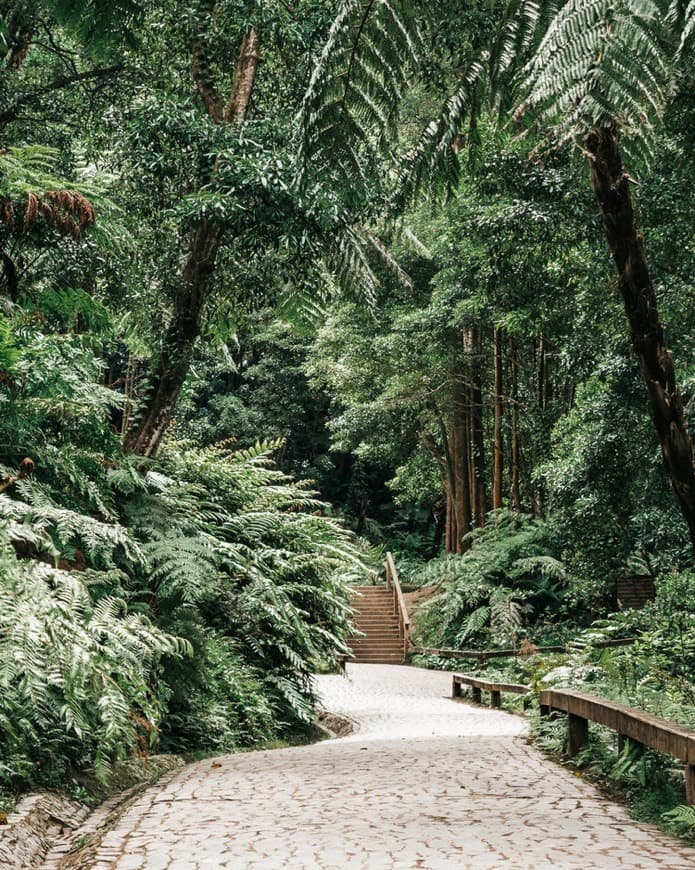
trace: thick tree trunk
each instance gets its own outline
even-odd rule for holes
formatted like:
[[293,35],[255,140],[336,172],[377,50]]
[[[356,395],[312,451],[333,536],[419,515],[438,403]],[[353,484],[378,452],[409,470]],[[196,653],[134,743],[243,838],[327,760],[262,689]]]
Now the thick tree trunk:
[[192,361],[195,343],[198,337],[204,304],[209,295],[214,275],[215,262],[219,249],[222,233],[221,229],[201,220],[193,237],[181,278],[181,284],[172,321],[166,330],[144,411],[136,427],[126,434],[125,443],[127,449],[144,456],[154,456],[169,425]]
[[[160,353],[153,372],[151,388],[146,400],[144,410],[135,427],[125,434],[125,448],[142,455],[154,457],[171,422],[180,393],[189,371],[205,305],[212,289],[216,262],[223,236],[221,227],[201,218],[191,236],[188,254],[182,270],[172,318],[164,336]],[[214,0],[200,0],[197,32],[192,41],[192,74],[208,115],[214,123],[243,123],[249,107],[259,61],[259,31],[252,26],[243,38],[230,98],[223,114],[220,100],[214,85],[207,54],[207,33],[216,4]]]
[[511,498],[514,509],[519,512],[521,508],[520,485],[520,452],[518,378],[516,349],[513,339],[510,343],[511,359],[511,441]]
[[641,234],[637,231],[628,177],[624,171],[619,144],[619,136],[616,130],[604,127],[590,134],[586,141],[590,162],[592,183],[601,211],[606,238],[617,269],[619,289],[630,325],[631,339],[647,389],[652,417],[659,439],[665,468],[681,511],[688,526],[692,545],[695,550],[695,470],[692,441],[686,426],[682,402],[677,387],[672,356],[668,349],[659,316],[656,296],[650,276]]
[[504,459],[503,454],[502,420],[503,416],[503,395],[502,337],[500,329],[494,328],[494,421],[493,444],[493,484],[492,503],[493,509],[500,509],[502,505]]

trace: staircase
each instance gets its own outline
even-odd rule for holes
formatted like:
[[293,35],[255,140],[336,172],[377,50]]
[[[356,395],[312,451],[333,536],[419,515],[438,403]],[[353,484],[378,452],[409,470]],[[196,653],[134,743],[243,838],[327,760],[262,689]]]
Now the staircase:
[[399,627],[399,618],[394,613],[394,602],[393,591],[383,586],[355,587],[351,599],[351,605],[355,613],[355,620],[358,631],[364,634],[364,637],[354,636],[349,641],[354,657],[352,661],[362,663],[401,664],[404,660],[404,643]]

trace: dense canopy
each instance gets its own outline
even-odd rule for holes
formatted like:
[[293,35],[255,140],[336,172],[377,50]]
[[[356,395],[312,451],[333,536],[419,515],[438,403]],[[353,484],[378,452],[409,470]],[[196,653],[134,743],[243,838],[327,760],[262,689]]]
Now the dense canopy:
[[[406,582],[435,596],[416,614],[416,638],[423,647],[459,648],[567,642],[587,629],[641,641],[601,660],[539,663],[537,677],[595,688],[691,725],[695,708],[695,412],[694,71],[695,4],[669,0],[295,0],[82,0],[0,0],[0,731],[0,790],[10,794],[37,784],[65,785],[74,770],[92,767],[105,779],[115,759],[149,751],[224,751],[308,732],[314,711],[310,672],[330,668],[350,649],[350,585],[375,581],[384,549],[394,551]],[[622,609],[618,588],[636,578],[655,582],[656,600],[643,612]],[[695,829],[695,818],[680,812],[678,826]],[[683,803],[677,787],[663,805]]]

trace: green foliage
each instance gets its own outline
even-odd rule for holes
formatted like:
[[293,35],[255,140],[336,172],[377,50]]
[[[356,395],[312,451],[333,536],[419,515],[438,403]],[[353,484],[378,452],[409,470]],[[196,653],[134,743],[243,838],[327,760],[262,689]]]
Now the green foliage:
[[572,410],[558,422],[553,433],[554,457],[538,468],[547,492],[551,528],[562,550],[562,556],[577,577],[587,579],[586,583],[575,586],[577,601],[595,610],[613,587],[612,578],[624,571],[630,560],[639,557],[648,573],[654,573],[676,563],[684,554],[682,524],[664,480],[656,440],[644,408],[643,392],[633,365],[627,359],[614,357],[603,361],[595,374],[580,387]]
[[529,112],[535,124],[544,129],[551,127],[558,133],[560,139],[576,137],[580,140],[589,130],[618,124],[629,138],[650,148],[654,140],[654,121],[660,118],[669,94],[673,71],[668,43],[669,32],[664,26],[667,4],[664,0],[589,0],[571,0],[562,5],[550,24],[527,70],[524,86],[528,94],[520,112]]
[[365,152],[387,148],[395,134],[401,97],[409,83],[408,68],[416,66],[422,46],[419,13],[424,5],[417,2],[365,2],[361,0],[345,0],[340,6],[305,96],[301,119],[301,144],[299,156],[300,183],[306,183],[310,166],[312,176],[324,174],[339,181],[342,189],[347,180],[353,190],[366,191],[371,173],[365,171]]
[[[37,470],[0,496],[4,533],[25,560],[18,562],[7,545],[1,589],[7,623],[5,665],[8,690],[1,707],[4,725],[16,737],[4,761],[6,782],[11,785],[66,776],[70,768],[93,763],[105,777],[111,760],[159,743],[163,748],[228,750],[267,739],[312,720],[311,669],[333,664],[349,629],[348,582],[369,570],[365,558],[338,523],[322,516],[325,506],[307,486],[276,470],[271,459],[281,442],[270,442],[234,452],[227,444],[198,449],[189,444],[170,444],[157,461],[140,468],[124,455],[106,421],[122,397],[98,383],[103,369],[88,338],[71,335],[46,335],[33,328],[13,334],[19,353],[12,376],[0,386],[4,411],[0,424],[0,460],[11,475],[24,455],[32,456]],[[20,713],[29,702],[22,692],[29,693],[37,711],[25,720]],[[60,565],[60,570],[36,566],[37,558]]]
[[517,645],[521,637],[531,632],[533,623],[559,609],[561,591],[567,579],[564,568],[548,551],[547,531],[542,523],[513,514],[500,512],[492,515],[487,525],[471,534],[472,549],[462,556],[449,555],[430,562],[407,579],[419,585],[436,587],[441,591],[418,611],[416,626],[417,637],[425,647],[452,648],[484,647],[491,645]]
[[142,22],[145,6],[140,0],[84,0],[42,0],[42,4],[50,9],[61,24],[73,33],[79,41],[98,52],[116,49],[120,40],[131,45],[135,45],[137,28]]
[[137,745],[143,750],[157,743],[157,728],[164,712],[150,682],[153,664],[164,654],[175,656],[190,654],[190,645],[159,630],[146,617],[128,612],[125,601],[109,596],[93,599],[86,579],[75,573],[19,562],[10,544],[11,527],[0,527],[0,685],[3,689],[0,716],[4,737],[0,761],[0,775],[5,788],[26,780],[54,777],[56,782],[72,766],[93,765],[99,777],[107,777],[112,759],[126,757]]

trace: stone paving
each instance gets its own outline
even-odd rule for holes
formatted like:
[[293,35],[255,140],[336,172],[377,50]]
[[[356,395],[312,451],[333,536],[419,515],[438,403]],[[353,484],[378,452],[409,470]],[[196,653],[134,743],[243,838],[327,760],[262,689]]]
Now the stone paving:
[[403,667],[351,664],[347,676],[322,676],[315,680],[325,708],[354,719],[359,730],[347,737],[305,747],[231,755],[192,764],[140,796],[102,839],[93,859],[81,865],[99,870],[198,870],[204,868],[315,868],[321,870],[408,868],[518,868],[522,870],[537,868],[695,868],[695,853],[653,828],[632,822],[623,808],[605,799],[590,785],[545,758],[525,743],[523,718],[448,700],[450,675]]

